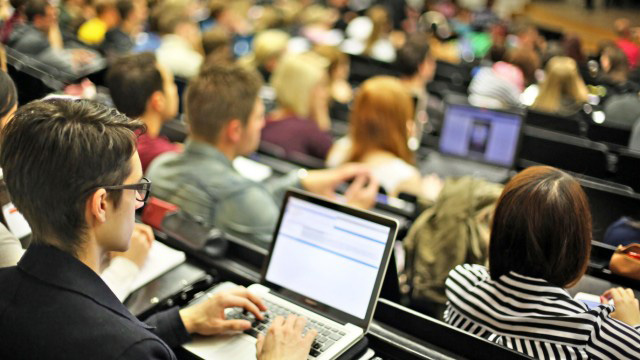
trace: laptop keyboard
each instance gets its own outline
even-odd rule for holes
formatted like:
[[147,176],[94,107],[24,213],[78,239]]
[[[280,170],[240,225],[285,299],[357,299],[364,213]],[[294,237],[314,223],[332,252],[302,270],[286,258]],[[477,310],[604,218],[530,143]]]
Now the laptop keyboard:
[[[267,300],[263,300],[268,309],[265,313],[263,321],[256,319],[254,315],[241,309],[232,311],[227,315],[227,319],[241,319],[250,321],[252,324],[252,328],[245,331],[245,333],[257,338],[258,334],[265,335],[270,324],[276,316],[281,316],[286,317],[290,314],[301,316],[301,315]],[[313,319],[308,319],[303,333],[304,334],[311,329],[315,329],[318,333],[312,345],[310,353],[311,357],[318,357],[346,334],[344,331],[334,328],[323,322]]]

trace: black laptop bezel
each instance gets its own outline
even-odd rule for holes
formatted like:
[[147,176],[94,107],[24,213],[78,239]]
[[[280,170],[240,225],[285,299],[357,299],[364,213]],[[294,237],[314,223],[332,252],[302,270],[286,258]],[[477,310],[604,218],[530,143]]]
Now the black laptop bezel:
[[[290,189],[285,194],[280,213],[268,254],[261,273],[261,284],[269,288],[274,293],[296,304],[320,314],[340,323],[350,323],[367,330],[372,319],[392,252],[397,234],[398,224],[396,220],[377,214],[336,203],[297,189]],[[300,199],[318,205],[372,222],[389,228],[390,230],[378,271],[374,286],[367,310],[363,319],[357,317],[290,290],[284,288],[280,285],[271,282],[266,279],[266,275],[282,221],[284,217],[286,206],[290,198]]]
[[[514,169],[518,161],[523,138],[524,127],[526,126],[525,121],[525,110],[518,108],[507,108],[503,109],[482,107],[471,104],[465,97],[449,95],[444,100],[445,106],[441,132],[439,137],[437,151],[444,156],[455,158],[462,159],[509,170]],[[520,120],[520,125],[518,131],[516,148],[511,161],[511,165],[506,165],[494,162],[488,161],[483,158],[479,159],[471,158],[470,157],[441,151],[443,138],[444,126],[447,118],[447,114],[451,106],[461,106],[469,108],[479,109],[485,111],[518,116]]]

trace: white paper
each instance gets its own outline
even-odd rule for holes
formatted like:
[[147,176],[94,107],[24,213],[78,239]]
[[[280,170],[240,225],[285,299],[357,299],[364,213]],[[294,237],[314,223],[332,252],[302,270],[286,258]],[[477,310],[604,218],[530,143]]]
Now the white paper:
[[269,166],[260,163],[245,157],[237,157],[233,162],[233,167],[243,176],[249,179],[257,182],[261,182],[265,180],[271,176],[273,171]]
[[23,216],[13,204],[10,202],[2,206],[2,212],[5,219],[7,223],[9,231],[19,239],[31,234],[31,229],[27,221]]
[[131,292],[135,291],[168,271],[185,262],[186,256],[184,252],[176,250],[158,241],[154,241],[153,245],[150,250],[146,261],[132,285]]

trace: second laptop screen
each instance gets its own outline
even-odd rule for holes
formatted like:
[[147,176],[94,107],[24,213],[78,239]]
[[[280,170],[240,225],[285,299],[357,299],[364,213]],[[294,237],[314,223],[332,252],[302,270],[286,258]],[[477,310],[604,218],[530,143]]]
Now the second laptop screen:
[[454,155],[505,167],[512,167],[517,148],[522,124],[522,117],[519,115],[463,105],[448,105],[440,139],[439,151],[444,154]]

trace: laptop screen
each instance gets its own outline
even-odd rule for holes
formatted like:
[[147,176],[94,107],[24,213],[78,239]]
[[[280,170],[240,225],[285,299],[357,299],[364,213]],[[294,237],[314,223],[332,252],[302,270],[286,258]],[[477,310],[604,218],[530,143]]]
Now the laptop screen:
[[[295,196],[289,196],[286,200],[265,276],[267,282],[342,312],[359,319],[366,319],[372,303],[376,301],[396,231],[394,221],[383,218],[392,225],[388,226],[333,208]],[[366,214],[373,217],[378,217],[367,212]]]
[[512,167],[516,157],[522,124],[522,115],[518,114],[475,107],[470,105],[448,104],[445,114],[439,145],[439,153],[466,158],[472,160],[504,167]]

